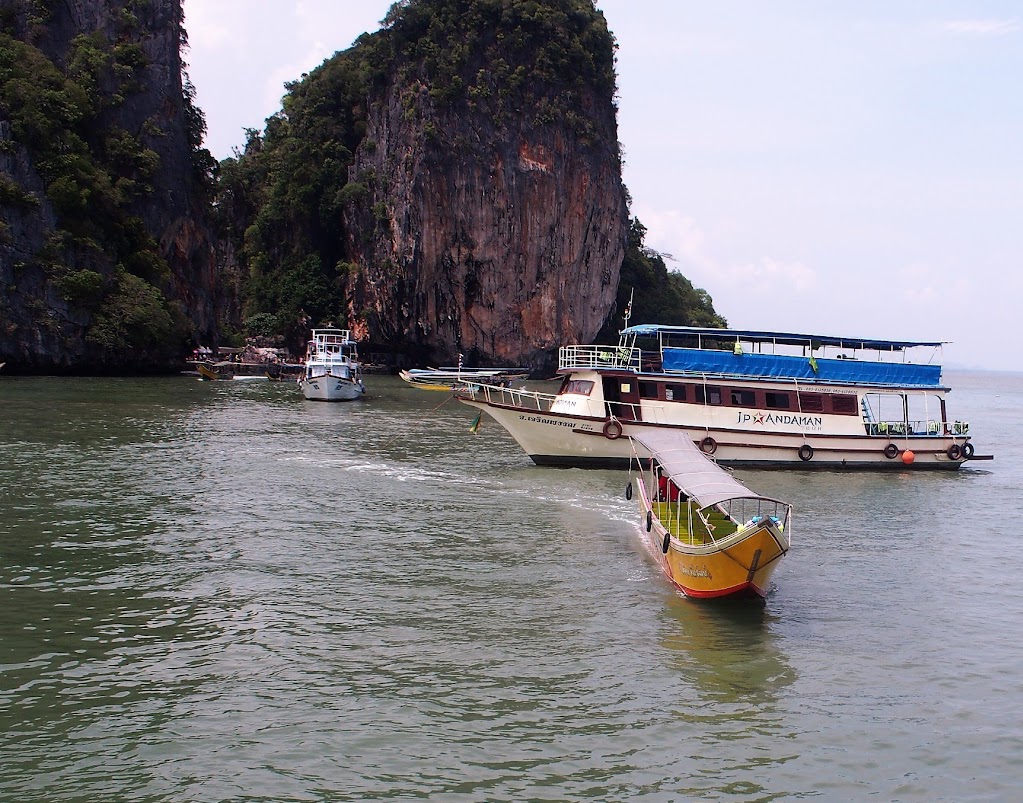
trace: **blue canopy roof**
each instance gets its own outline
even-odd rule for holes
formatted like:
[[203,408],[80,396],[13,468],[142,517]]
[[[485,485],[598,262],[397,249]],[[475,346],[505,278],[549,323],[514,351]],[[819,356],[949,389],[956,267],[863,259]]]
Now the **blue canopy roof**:
[[815,334],[786,333],[752,330],[724,329],[653,324],[640,324],[622,330],[622,335],[656,335],[661,334],[672,335],[709,336],[732,340],[743,340],[753,342],[769,342],[804,346],[812,343],[814,347],[827,346],[854,349],[868,349],[884,351],[900,351],[908,348],[921,347],[940,347],[949,341],[906,341],[851,337],[839,337]]

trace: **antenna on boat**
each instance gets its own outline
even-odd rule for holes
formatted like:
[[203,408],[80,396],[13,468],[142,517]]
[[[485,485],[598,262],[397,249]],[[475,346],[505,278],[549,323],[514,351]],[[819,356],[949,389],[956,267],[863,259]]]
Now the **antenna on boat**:
[[[630,295],[629,300],[624,311],[624,327],[619,333],[619,350],[621,353],[621,349],[626,347],[627,336],[625,332],[628,328],[630,319],[632,314],[632,306],[634,294],[634,287],[630,289]],[[632,338],[635,343],[635,336],[633,333]]]

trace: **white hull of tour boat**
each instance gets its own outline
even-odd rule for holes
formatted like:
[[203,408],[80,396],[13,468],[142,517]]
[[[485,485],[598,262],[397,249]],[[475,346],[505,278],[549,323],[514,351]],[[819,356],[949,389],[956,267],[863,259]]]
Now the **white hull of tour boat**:
[[331,401],[352,401],[360,398],[366,393],[363,385],[348,378],[341,378],[328,375],[322,375],[311,379],[302,378],[301,382],[303,393],[306,399],[310,400]]
[[759,432],[743,429],[615,419],[544,411],[529,403],[530,395],[499,388],[483,389],[476,385],[475,397],[459,393],[460,402],[485,412],[506,429],[535,464],[551,466],[606,468],[628,468],[632,451],[627,437],[660,428],[686,432],[703,452],[722,465],[773,468],[902,470],[911,469],[958,469],[963,461],[962,457],[950,458],[949,450],[953,444],[960,453],[965,438],[914,436],[886,438],[865,435],[841,434]]

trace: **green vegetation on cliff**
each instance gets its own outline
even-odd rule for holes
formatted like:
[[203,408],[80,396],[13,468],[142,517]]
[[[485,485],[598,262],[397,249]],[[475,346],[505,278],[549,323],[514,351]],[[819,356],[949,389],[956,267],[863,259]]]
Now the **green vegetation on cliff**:
[[342,317],[343,291],[340,282],[347,272],[342,207],[366,187],[348,177],[355,150],[365,135],[365,103],[370,62],[365,61],[368,45],[330,59],[299,82],[289,84],[282,111],[268,120],[264,135],[250,129],[244,152],[223,161],[220,166],[217,214],[222,235],[231,241],[246,272],[241,290],[246,318],[262,313],[277,317],[277,332],[293,337],[308,333],[295,331],[303,311],[318,323]]
[[[42,183],[42,194],[5,176],[0,193],[0,222],[20,216],[24,240],[14,244],[8,233],[7,244],[19,248],[14,274],[37,271],[77,315],[84,313],[93,322],[85,338],[98,362],[113,364],[136,352],[174,354],[189,332],[186,319],[158,288],[168,286],[171,272],[145,219],[162,165],[160,155],[145,143],[166,136],[164,119],[150,118],[128,130],[122,121],[134,118],[129,103],[134,96],[156,89],[143,85],[148,59],[138,39],[143,35],[134,11],[140,0],[126,0],[119,9],[109,9],[109,31],[80,33],[54,58],[32,43],[43,38],[52,13],[28,17],[27,28],[19,28],[18,10],[11,5],[0,16],[0,115],[10,126],[0,142],[0,153],[25,176]],[[186,82],[182,99],[192,172],[189,186],[198,198],[212,199],[215,161],[200,145],[206,125]],[[54,327],[54,316],[42,303],[34,303],[38,326]],[[41,233],[44,245],[27,254],[25,250]],[[38,216],[46,200],[53,213]]]
[[727,327],[727,321],[714,310],[712,299],[705,290],[694,288],[691,282],[680,273],[668,270],[662,256],[643,245],[647,229],[635,217],[631,222],[627,251],[623,262],[615,310],[597,337],[597,343],[617,343],[618,332],[623,326],[623,314],[632,296],[630,324],[655,323],[667,325],[713,327]]
[[399,79],[426,78],[432,99],[441,104],[466,103],[469,108],[483,107],[498,125],[520,124],[541,125],[563,121],[583,135],[597,137],[585,108],[584,94],[591,91],[612,96],[615,90],[614,58],[615,44],[602,15],[589,0],[404,0],[393,5],[383,24],[389,29],[391,50],[404,61]]

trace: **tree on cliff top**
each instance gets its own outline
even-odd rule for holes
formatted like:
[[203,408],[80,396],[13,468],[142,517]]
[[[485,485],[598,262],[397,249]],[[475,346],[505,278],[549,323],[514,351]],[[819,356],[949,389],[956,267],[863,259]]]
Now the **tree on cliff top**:
[[429,79],[431,97],[440,104],[466,103],[469,108],[483,107],[499,125],[517,117],[539,124],[561,121],[592,137],[598,134],[588,122],[586,94],[613,96],[616,89],[614,66],[615,41],[602,14],[590,0],[404,0],[393,5],[383,22],[395,55],[403,59],[406,71],[420,68]]

